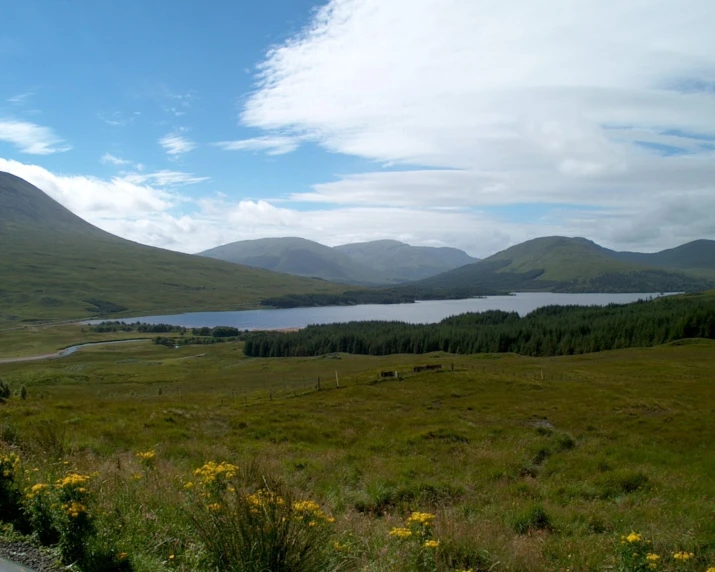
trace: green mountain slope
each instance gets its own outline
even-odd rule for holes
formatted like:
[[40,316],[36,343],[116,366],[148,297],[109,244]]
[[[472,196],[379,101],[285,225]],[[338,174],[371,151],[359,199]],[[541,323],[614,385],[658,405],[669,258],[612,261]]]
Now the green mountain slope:
[[674,248],[655,253],[619,252],[613,252],[612,256],[620,260],[664,268],[683,270],[715,278],[715,241],[702,239],[690,242]]
[[412,284],[416,288],[458,292],[462,294],[481,294],[500,291],[531,291],[536,290],[570,292],[641,292],[664,291],[694,291],[712,288],[715,281],[690,273],[675,271],[620,259],[611,251],[583,238],[545,237],[528,241],[500,252],[482,261],[459,268]]
[[356,261],[339,251],[310,240],[294,237],[268,238],[235,242],[214,248],[201,253],[201,255],[221,260],[300,276],[317,277],[328,280],[350,284],[384,284],[390,282],[389,278],[373,268]]
[[93,226],[76,216],[29,183],[10,174],[0,172],[0,321],[17,320],[80,318],[113,311],[119,315],[166,312],[229,309],[256,307],[265,297],[289,294],[341,293],[345,288],[326,282],[295,277],[141,245],[116,237]]
[[419,280],[477,261],[461,250],[455,248],[439,247],[426,247],[412,246],[395,240],[379,240],[375,241],[349,244],[338,246],[334,249],[347,255],[355,261],[373,268],[379,272],[390,276],[392,282],[398,283]]
[[199,254],[212,258],[295,275],[321,278],[346,284],[383,285],[397,284],[421,279],[477,261],[460,250],[452,248],[416,247],[398,241],[384,240],[343,245],[332,248],[301,238],[285,237],[240,241],[214,248]]

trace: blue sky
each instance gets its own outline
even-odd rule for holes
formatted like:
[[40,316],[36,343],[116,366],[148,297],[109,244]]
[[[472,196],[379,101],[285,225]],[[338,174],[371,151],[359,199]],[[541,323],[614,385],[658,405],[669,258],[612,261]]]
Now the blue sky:
[[585,236],[610,247],[652,251],[699,238],[715,238],[715,39],[715,6],[706,0],[625,5],[614,0],[518,1],[499,6],[480,0],[335,0],[320,2],[289,0],[196,2],[0,0],[0,168],[25,177],[88,221],[128,239],[192,253],[229,241],[272,236],[302,236],[331,245],[390,237],[415,244],[456,246],[481,257],[531,237],[554,234]]

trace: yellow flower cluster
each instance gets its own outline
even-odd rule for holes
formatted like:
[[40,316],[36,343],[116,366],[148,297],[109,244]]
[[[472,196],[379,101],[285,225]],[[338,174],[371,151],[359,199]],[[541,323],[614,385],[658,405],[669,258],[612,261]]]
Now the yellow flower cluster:
[[648,553],[646,557],[646,560],[648,564],[648,568],[652,570],[653,570],[657,569],[658,565],[658,561],[660,560],[660,556],[654,553]]
[[425,548],[435,549],[439,547],[440,543],[438,540],[434,540],[430,539],[431,540],[427,540],[423,543]]
[[62,505],[62,509],[65,510],[68,515],[73,518],[77,518],[80,514],[86,512],[86,507],[82,504],[75,501],[70,502]]
[[211,503],[207,505],[207,509],[213,512],[217,512],[221,510],[222,506],[218,503]]
[[695,556],[693,552],[687,552],[681,551],[673,554],[673,558],[678,561],[685,562],[690,560],[694,558],[694,556]]
[[220,480],[228,480],[234,478],[239,467],[225,462],[218,463],[211,461],[194,471],[194,475],[199,478],[199,482],[204,486],[209,486]]
[[408,518],[407,523],[408,525],[415,524],[425,527],[430,527],[433,523],[435,518],[435,514],[420,512],[413,512],[411,516]]
[[390,530],[389,535],[402,539],[408,538],[412,536],[412,532],[409,528],[401,527],[394,527]]
[[49,489],[49,485],[42,483],[37,483],[31,487],[26,490],[26,496],[28,500],[30,500],[40,495],[47,489]]
[[621,539],[622,543],[626,543],[635,544],[641,543],[643,540],[641,533],[632,532],[627,536],[622,536]]
[[137,452],[135,456],[141,461],[145,462],[149,462],[153,460],[155,458],[156,454],[154,450],[146,450],[148,451],[143,451]]
[[76,490],[78,492],[82,493],[86,492],[85,484],[89,481],[90,477],[76,473],[71,473],[63,478],[56,481],[55,486],[56,488]]
[[18,469],[20,465],[21,461],[19,456],[14,453],[10,453],[0,457],[0,473],[3,478],[10,479],[14,478],[14,474]]
[[705,571],[708,572],[715,572],[715,567],[710,567]]
[[281,506],[285,504],[285,500],[279,495],[268,490],[261,489],[246,497],[246,501],[251,505],[253,511],[257,511],[259,508],[263,508],[271,506]]
[[293,511],[296,517],[300,519],[308,519],[312,522],[321,521],[332,523],[335,519],[325,514],[318,503],[310,500],[303,501],[295,501],[292,506]]

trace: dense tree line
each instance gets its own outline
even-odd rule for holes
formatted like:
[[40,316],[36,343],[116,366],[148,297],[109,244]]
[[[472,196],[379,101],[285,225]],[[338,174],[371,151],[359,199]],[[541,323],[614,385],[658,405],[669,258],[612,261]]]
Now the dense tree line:
[[650,346],[680,339],[698,337],[715,339],[715,295],[689,295],[637,302],[625,305],[593,306],[549,306],[538,309],[522,318],[515,312],[494,311],[464,314],[448,318],[436,324],[415,325],[398,322],[381,322],[377,321],[311,326],[294,333],[255,333],[247,336],[244,351],[247,356],[266,357],[313,356],[336,352],[375,355],[402,353],[420,354],[435,351],[443,351],[462,354],[512,352],[533,356],[567,355],[630,347]]
[[89,327],[90,331],[99,333],[116,332],[120,331],[124,332],[159,333],[168,333],[173,332],[184,333],[188,330],[182,326],[176,326],[168,324],[151,324],[139,322],[130,323],[126,323],[122,321],[105,321]]

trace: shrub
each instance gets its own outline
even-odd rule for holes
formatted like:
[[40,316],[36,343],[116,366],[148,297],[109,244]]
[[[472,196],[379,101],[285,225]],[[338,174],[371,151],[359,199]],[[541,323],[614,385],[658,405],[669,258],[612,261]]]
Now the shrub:
[[9,385],[1,379],[0,380],[0,399],[6,399],[10,398],[11,394],[11,390]]
[[229,572],[320,572],[332,569],[327,546],[333,520],[323,512],[317,503],[309,500],[294,500],[279,487],[258,489],[251,492],[239,489],[236,479],[237,467],[224,463],[208,463],[195,472],[197,484],[187,483],[190,493],[189,515],[195,531],[204,546],[207,559],[213,568]]
[[534,505],[515,518],[512,525],[516,533],[521,534],[525,534],[531,531],[540,530],[551,530],[552,524],[548,515],[543,507],[539,505]]

